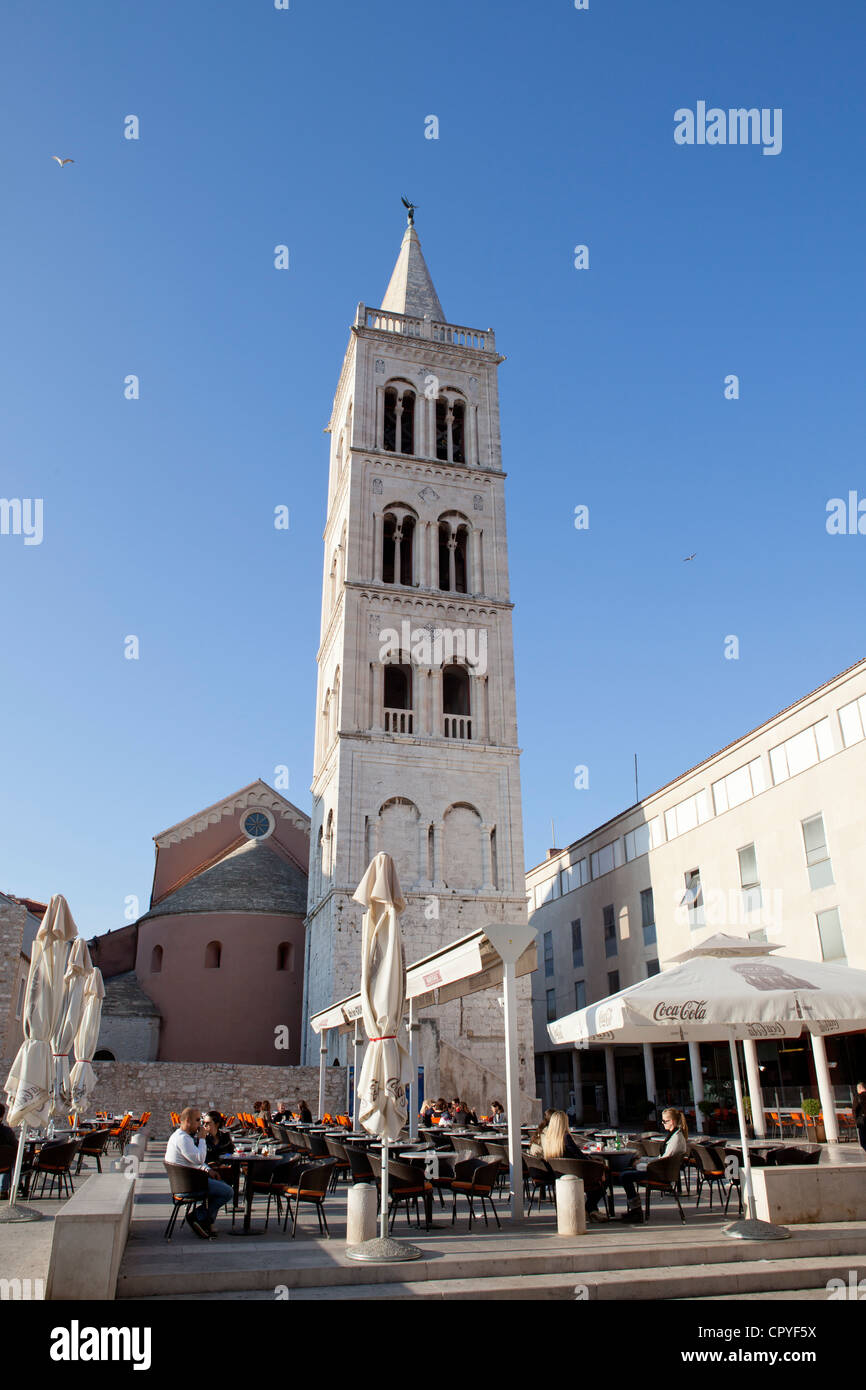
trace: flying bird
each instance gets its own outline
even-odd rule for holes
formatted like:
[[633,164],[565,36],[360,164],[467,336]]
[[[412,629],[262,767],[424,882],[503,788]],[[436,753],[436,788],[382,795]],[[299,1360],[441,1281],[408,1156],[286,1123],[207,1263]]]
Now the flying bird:
[[51,156],[58,164],[61,167],[66,164],[76,162],[71,158],[67,157],[63,158],[56,156]]
[[696,556],[696,552],[693,552],[690,556],[684,557],[683,562],[687,562],[693,560]]

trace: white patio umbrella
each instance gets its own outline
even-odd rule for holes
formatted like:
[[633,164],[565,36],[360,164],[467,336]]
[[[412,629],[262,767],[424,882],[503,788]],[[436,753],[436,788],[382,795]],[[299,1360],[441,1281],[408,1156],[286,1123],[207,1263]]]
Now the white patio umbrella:
[[3,1220],[41,1219],[36,1214],[14,1206],[21,1169],[28,1125],[39,1126],[47,1123],[51,1108],[54,1075],[51,1040],[57,1028],[64,1002],[64,973],[70,944],[77,935],[77,929],[67,902],[61,895],[53,895],[34,941],[26,990],[23,1022],[24,1040],[13,1063],[5,1084],[9,1107],[7,1122],[12,1126],[21,1125],[18,1153],[10,1189],[10,1198],[0,1215]]
[[97,1078],[91,1063],[97,1046],[101,1022],[102,1006],[105,992],[103,979],[100,969],[93,967],[85,979],[84,996],[84,1005],[80,1023],[74,1039],[74,1054],[76,1059],[70,1074],[73,1107],[77,1109],[83,1105],[87,1097],[96,1088]]
[[361,988],[362,1016],[368,1040],[358,1084],[360,1125],[382,1140],[380,1238],[346,1250],[352,1258],[371,1260],[394,1260],[420,1257],[420,1249],[388,1239],[388,1143],[398,1137],[407,1120],[408,1110],[405,1086],[412,1078],[409,1054],[398,1038],[405,1005],[405,961],[399,917],[406,907],[392,857],[381,852],[374,857],[352,897],[365,908],[362,930]]
[[733,1223],[727,1233],[748,1239],[788,1233],[755,1219],[745,1115],[736,1039],[798,1036],[804,1027],[814,1034],[860,1030],[866,1017],[866,972],[835,964],[769,956],[780,948],[720,934],[681,954],[675,966],[547,1026],[552,1042],[613,1041],[645,1043],[727,1038],[730,1046],[734,1084],[744,1163],[743,1195],[747,1220]]
[[73,941],[68,955],[64,979],[64,996],[62,1013],[52,1041],[55,1070],[54,1100],[51,1115],[61,1114],[71,1106],[72,1097],[68,1057],[81,1021],[84,1004],[87,979],[93,968],[86,942],[79,936]]

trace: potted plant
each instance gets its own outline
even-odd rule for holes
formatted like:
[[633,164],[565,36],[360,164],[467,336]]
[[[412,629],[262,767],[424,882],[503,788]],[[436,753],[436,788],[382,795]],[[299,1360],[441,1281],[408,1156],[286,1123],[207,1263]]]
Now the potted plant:
[[816,1143],[826,1143],[826,1135],[823,1121],[816,1118],[821,1114],[822,1108],[821,1102],[817,1099],[809,1097],[803,1100],[803,1112],[806,1118],[807,1124],[811,1123],[814,1128],[814,1137]]
[[698,1102],[698,1106],[704,1119],[703,1128],[703,1132],[714,1136],[717,1132],[714,1116],[719,1104],[713,1100],[704,1099]]
[[754,1130],[752,1120],[751,1103],[749,1095],[743,1096],[743,1106],[746,1122],[746,1138],[754,1138]]

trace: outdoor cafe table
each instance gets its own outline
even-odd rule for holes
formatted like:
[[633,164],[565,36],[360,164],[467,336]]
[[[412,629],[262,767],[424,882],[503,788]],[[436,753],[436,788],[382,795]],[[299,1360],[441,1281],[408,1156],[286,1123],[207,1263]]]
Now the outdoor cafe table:
[[[240,1173],[243,1172],[245,1177],[244,1200],[244,1216],[241,1230],[231,1230],[232,1235],[246,1236],[257,1233],[251,1230],[251,1216],[254,1193],[253,1189],[254,1181],[261,1176],[270,1175],[274,1169],[291,1161],[284,1155],[273,1157],[266,1157],[256,1154],[242,1154],[235,1153],[222,1155],[219,1162],[221,1167],[230,1166],[237,1170],[233,1175],[233,1184],[235,1195],[235,1206],[237,1201]],[[258,1171],[254,1172],[254,1164]]]

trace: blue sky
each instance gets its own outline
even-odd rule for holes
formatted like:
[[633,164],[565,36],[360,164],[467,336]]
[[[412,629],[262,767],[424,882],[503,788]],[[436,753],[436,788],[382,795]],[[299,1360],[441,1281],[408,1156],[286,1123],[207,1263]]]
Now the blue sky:
[[[634,752],[644,795],[863,656],[864,536],[828,536],[826,501],[866,487],[863,459],[864,11],[849,4],[734,0],[711,7],[593,0],[585,13],[566,0],[538,4],[313,0],[135,4],[7,1],[2,29],[2,466],[0,496],[44,499],[43,544],[0,535],[3,652],[0,889],[37,897],[64,892],[85,935],[122,925],[127,895],[148,904],[155,833],[285,763],[291,800],[308,810],[327,471],[326,424],[356,302],[380,302],[403,234],[402,193],[418,202],[417,227],[445,313],[454,322],[497,329],[508,507],[527,865],[544,857],[553,817],[563,844],[632,802]],[[674,144],[674,111],[697,104],[783,109],[783,151]],[[290,531],[273,530],[273,506],[290,506]],[[273,269],[273,246],[290,246],[290,270]],[[140,637],[140,661],[124,660],[125,635]],[[574,270],[574,245],[589,245],[590,269]],[[740,400],[724,400],[726,374],[740,376]],[[573,528],[575,505],[590,506],[589,530]],[[740,660],[723,659],[726,635],[740,637]],[[140,377],[140,400],[123,399],[128,373]],[[589,789],[574,790],[574,765],[589,766]],[[139,140],[122,138],[127,115],[140,118]],[[423,138],[427,115],[439,116],[439,140]]]

